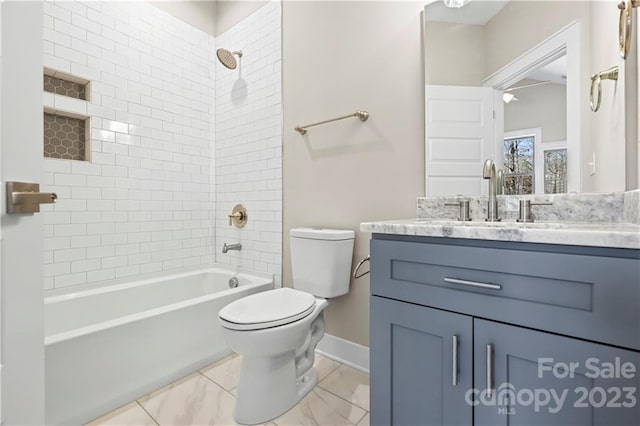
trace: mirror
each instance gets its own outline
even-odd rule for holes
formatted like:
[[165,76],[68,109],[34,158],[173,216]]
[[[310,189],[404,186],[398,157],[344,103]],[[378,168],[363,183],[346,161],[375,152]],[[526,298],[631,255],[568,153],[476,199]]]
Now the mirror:
[[[617,57],[617,9],[614,3],[603,1],[505,1],[473,0],[462,8],[447,8],[441,0],[425,5],[424,16],[426,137],[425,144],[426,195],[479,195],[487,193],[487,183],[481,179],[482,164],[489,157],[505,172],[505,194],[623,191],[637,187],[637,155],[633,149],[637,135],[637,119],[625,119],[625,103],[637,99],[637,67]],[[603,101],[607,106],[596,113],[591,112],[589,106],[590,75],[619,64],[622,78],[603,84]]]

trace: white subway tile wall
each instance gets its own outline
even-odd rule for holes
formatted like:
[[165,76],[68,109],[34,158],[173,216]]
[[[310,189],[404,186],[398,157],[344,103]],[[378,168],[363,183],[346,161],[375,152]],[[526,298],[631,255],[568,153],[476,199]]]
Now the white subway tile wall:
[[[53,206],[43,206],[45,227],[45,289],[66,287],[215,262],[215,194],[213,166],[215,128],[215,38],[144,2],[106,2],[46,1],[44,5],[44,66],[90,80],[92,93],[86,112],[92,117],[91,163],[46,158],[43,191],[57,191],[60,200]],[[271,244],[270,228],[265,236]]]
[[[236,69],[231,71],[218,62],[216,66],[215,188],[216,192],[216,246],[218,262],[275,274],[275,284],[281,286],[282,230],[282,111],[281,86],[281,3],[273,0],[215,39],[217,48],[225,48],[231,51],[240,50],[244,53]],[[245,228],[239,229],[229,226],[228,217],[236,203],[242,203],[248,210],[248,222]],[[242,243],[242,250],[221,254],[221,247],[225,243]]]

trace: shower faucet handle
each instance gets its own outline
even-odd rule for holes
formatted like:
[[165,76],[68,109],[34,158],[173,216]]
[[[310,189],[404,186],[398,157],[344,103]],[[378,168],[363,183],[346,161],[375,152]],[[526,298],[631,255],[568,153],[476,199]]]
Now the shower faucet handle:
[[244,218],[244,214],[241,212],[235,212],[235,213],[228,215],[229,219],[229,226],[231,226],[232,225],[234,220],[242,221]]
[[248,219],[248,215],[246,209],[240,204],[238,204],[233,207],[232,214],[228,215],[229,221],[229,226],[235,225],[236,227],[241,228],[246,225]]

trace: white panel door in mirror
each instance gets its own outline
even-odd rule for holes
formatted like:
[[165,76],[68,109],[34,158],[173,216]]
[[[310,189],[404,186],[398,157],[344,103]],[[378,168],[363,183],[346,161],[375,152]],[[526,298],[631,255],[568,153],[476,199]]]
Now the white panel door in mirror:
[[464,195],[485,195],[487,186],[482,184],[482,167],[485,160],[494,157],[494,134],[493,89],[484,87],[442,86],[429,85],[426,88],[426,114],[425,125],[426,147],[425,153],[426,159],[426,196],[437,196],[457,194]]

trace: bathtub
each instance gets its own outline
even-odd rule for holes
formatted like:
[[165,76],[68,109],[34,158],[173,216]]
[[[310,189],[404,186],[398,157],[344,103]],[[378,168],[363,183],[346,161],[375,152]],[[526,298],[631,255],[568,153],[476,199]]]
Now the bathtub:
[[[210,269],[188,272],[49,297],[45,297],[45,379],[46,425],[82,424],[190,373],[231,353],[224,339],[217,317],[218,311],[227,304],[244,296],[273,288],[273,279],[256,274],[235,273],[228,269],[215,267]],[[238,288],[229,288],[229,279],[234,276],[239,279]]]

